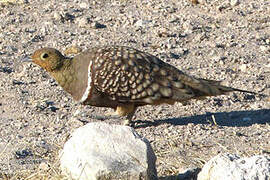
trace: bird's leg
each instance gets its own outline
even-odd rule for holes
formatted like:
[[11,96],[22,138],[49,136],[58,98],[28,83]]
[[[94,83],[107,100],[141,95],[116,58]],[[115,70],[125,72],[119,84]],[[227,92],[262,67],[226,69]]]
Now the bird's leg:
[[125,105],[121,105],[117,106],[116,111],[112,113],[115,117],[115,115],[119,117],[123,116],[127,116],[127,119],[124,120],[123,125],[130,125],[132,118],[136,110],[136,107],[135,109],[134,104],[127,104]]
[[102,119],[115,118],[119,118],[124,116],[128,116],[127,117],[123,122],[123,125],[131,125],[131,122],[134,114],[136,110],[136,106],[135,108],[134,104],[129,104],[125,105],[121,105],[117,106],[116,110],[114,112],[110,112],[106,113],[103,117],[102,115]]
[[135,107],[132,112],[130,112],[127,116],[127,120],[126,118],[123,122],[123,125],[130,126],[132,126],[133,125],[132,120],[133,117],[135,113],[136,109]]
[[103,116],[110,118],[120,118],[120,116],[117,112],[117,110],[116,110],[112,112],[108,112],[104,114],[106,115]]

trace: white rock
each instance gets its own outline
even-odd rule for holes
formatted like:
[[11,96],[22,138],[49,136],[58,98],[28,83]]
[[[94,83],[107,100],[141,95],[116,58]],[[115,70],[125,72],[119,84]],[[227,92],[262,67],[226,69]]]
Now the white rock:
[[44,162],[42,162],[39,166],[39,170],[41,170],[45,171],[49,170],[50,167],[48,163]]
[[150,24],[152,22],[149,20],[145,20],[139,19],[134,25],[138,27],[144,27]]
[[239,179],[248,180],[261,180],[270,179],[270,157],[264,156],[261,155],[244,158],[240,158],[239,156],[231,154],[222,154],[213,158],[208,162],[205,164],[202,170],[198,175],[198,180],[241,180]]
[[69,178],[74,179],[86,180],[105,179],[157,179],[157,174],[155,164],[156,158],[154,153],[148,140],[137,134],[133,128],[125,126],[115,125],[111,125],[104,123],[96,122],[98,123],[90,123],[75,130],[70,139],[66,143],[60,156],[61,169]]
[[266,46],[260,46],[261,51],[265,52],[269,50],[268,49]]
[[238,0],[231,0],[230,3],[231,6],[236,6],[240,4],[240,1]]
[[61,15],[60,13],[56,12],[53,14],[54,19],[59,20],[60,20],[62,16]]
[[247,64],[243,64],[239,66],[239,68],[242,72],[246,72],[247,70]]
[[89,5],[87,3],[83,2],[79,4],[79,7],[83,9],[85,9],[89,8]]
[[79,27],[87,27],[88,23],[88,19],[86,17],[82,17],[77,19],[76,18],[76,23],[77,23]]

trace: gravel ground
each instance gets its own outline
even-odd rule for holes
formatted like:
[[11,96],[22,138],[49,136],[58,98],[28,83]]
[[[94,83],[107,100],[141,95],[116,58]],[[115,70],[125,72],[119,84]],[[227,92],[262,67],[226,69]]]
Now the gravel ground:
[[[54,47],[64,52],[74,46],[83,50],[93,46],[112,45],[121,45],[130,46],[150,53],[194,76],[224,81],[225,85],[261,93],[266,95],[270,95],[270,1],[264,0],[231,1],[227,0],[200,0],[198,4],[185,0],[157,0],[153,1],[143,0],[100,0],[96,1],[78,0],[74,1],[68,0],[47,1],[43,0],[21,1],[14,1],[12,5],[0,0],[0,133],[0,177],[11,177],[15,179],[21,177],[32,179],[39,177],[59,178],[57,154],[72,131],[88,122],[100,121],[93,116],[110,111],[109,109],[82,106],[73,101],[57,84],[48,74],[39,67],[30,63],[22,63],[21,60],[40,47]],[[191,167],[200,167],[213,156],[225,152],[236,153],[242,156],[250,156],[256,154],[270,154],[270,97],[235,92],[229,95],[210,98],[203,101],[192,101],[184,107],[179,103],[173,106],[166,105],[158,106],[146,106],[139,109],[135,116],[138,122],[137,129],[138,133],[149,139],[157,156],[158,176],[166,178],[176,175],[185,169]],[[119,120],[109,119],[105,122],[119,124]]]

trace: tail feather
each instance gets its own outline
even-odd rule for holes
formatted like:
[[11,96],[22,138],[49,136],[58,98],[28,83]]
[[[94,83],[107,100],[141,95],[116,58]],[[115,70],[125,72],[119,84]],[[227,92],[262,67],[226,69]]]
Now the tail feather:
[[215,95],[219,95],[229,93],[227,92],[237,91],[247,93],[256,94],[258,93],[246,90],[239,89],[221,85],[221,81],[210,80],[204,79],[199,79],[202,83],[203,84],[207,87],[208,87],[210,91],[208,91],[213,93],[211,93],[207,94],[211,96]]
[[180,82],[184,85],[178,87],[174,85],[173,86],[173,95],[172,99],[179,102],[187,101],[191,99],[204,99],[208,96],[216,96],[229,93],[230,92],[235,91],[253,94],[262,96],[266,96],[263,94],[259,94],[255,92],[240,89],[221,85],[221,81],[209,80],[207,79],[197,78],[181,74],[181,76],[179,76]]
[[186,84],[193,89],[195,96],[195,97],[204,96],[215,96],[225,94],[229,92],[236,91],[248,93],[254,94],[258,94],[257,93],[250,91],[239,89],[221,85],[221,81],[218,81],[205,79],[199,78],[201,79],[195,79],[194,82],[190,82]]

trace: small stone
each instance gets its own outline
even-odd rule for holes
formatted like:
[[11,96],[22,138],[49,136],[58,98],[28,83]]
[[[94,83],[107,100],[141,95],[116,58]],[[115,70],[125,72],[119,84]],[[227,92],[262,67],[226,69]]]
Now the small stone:
[[74,114],[74,116],[77,116],[82,113],[79,109],[77,109]]
[[230,3],[231,6],[236,6],[240,4],[240,1],[238,0],[231,0]]
[[190,34],[188,33],[192,33],[193,27],[189,21],[185,21],[183,24],[183,26],[184,32]]
[[266,46],[260,46],[261,51],[266,52],[268,49]]
[[151,21],[147,20],[143,20],[141,19],[137,21],[134,25],[138,27],[143,27],[149,24]]
[[42,162],[41,164],[40,162],[39,169],[45,171],[49,170],[50,167],[48,163],[44,162]]
[[62,18],[61,14],[57,12],[56,11],[53,15],[53,18],[56,20],[61,20]]
[[66,55],[73,54],[77,54],[81,52],[82,50],[82,49],[76,46],[71,46],[71,47],[66,49],[64,52]]
[[160,28],[157,32],[158,37],[169,37],[169,30],[166,28]]
[[88,4],[84,2],[83,2],[79,4],[79,7],[83,9],[85,9],[89,8]]
[[83,17],[76,19],[76,23],[77,23],[79,27],[87,27],[87,26],[89,22],[87,18]]
[[247,70],[247,64],[243,64],[239,66],[239,68],[242,72],[246,72]]
[[224,60],[220,60],[219,63],[221,65],[225,65],[225,61]]

